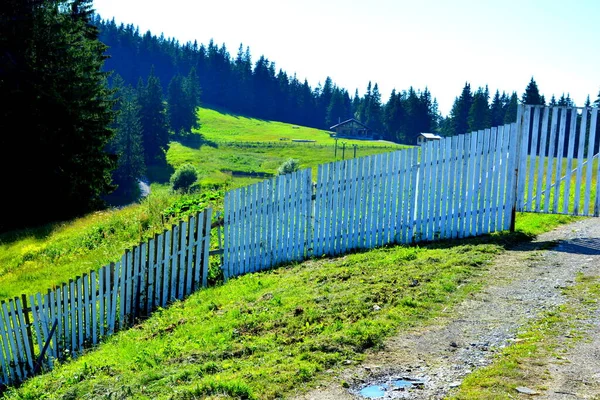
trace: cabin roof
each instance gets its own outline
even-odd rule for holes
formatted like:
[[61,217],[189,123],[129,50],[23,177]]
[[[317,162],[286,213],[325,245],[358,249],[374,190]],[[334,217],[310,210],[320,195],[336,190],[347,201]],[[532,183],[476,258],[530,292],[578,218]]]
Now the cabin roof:
[[329,128],[331,130],[347,124],[353,122],[354,122],[362,126],[366,129],[370,129],[369,130],[371,129],[364,124],[353,118],[346,120],[339,123]]
[[420,133],[419,135],[424,137],[427,139],[439,140],[443,138],[442,137],[438,135],[431,133]]

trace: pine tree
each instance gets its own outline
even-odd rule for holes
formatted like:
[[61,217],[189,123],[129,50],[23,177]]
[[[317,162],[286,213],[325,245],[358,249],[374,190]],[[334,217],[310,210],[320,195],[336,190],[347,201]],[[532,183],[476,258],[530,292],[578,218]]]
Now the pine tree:
[[[114,133],[108,128],[113,118],[110,99],[111,95],[106,85],[106,73],[101,71],[106,46],[99,42],[97,29],[90,24],[92,13],[91,0],[57,0],[53,1],[31,0],[4,0],[0,19],[0,97],[5,100],[0,108],[0,148],[4,153],[0,158],[0,170],[5,171],[3,184],[12,194],[3,196],[1,209],[5,212],[0,219],[0,231],[11,228],[71,217],[101,207],[103,203],[102,196],[113,189],[110,180],[110,172],[114,167],[114,160],[103,150]],[[26,151],[28,160],[15,169],[14,159],[5,153],[19,150]],[[44,195],[44,206],[40,207],[40,195]]]
[[468,123],[469,125],[469,131],[476,131],[490,127],[491,120],[489,111],[487,90],[479,88],[473,97],[473,101],[469,111]]
[[502,98],[498,90],[497,90],[490,106],[490,118],[491,126],[496,127],[504,124],[504,116],[505,112],[504,111]]
[[513,92],[506,107],[506,109],[504,121],[505,124],[509,124],[513,123],[517,121],[518,98],[518,97],[516,92]]
[[133,89],[129,88],[122,89],[120,94],[119,105],[119,114],[117,118],[116,129],[116,133],[111,147],[118,157],[118,161],[117,168],[114,172],[114,179],[116,182],[125,193],[130,194],[135,187],[138,180],[145,174],[144,154],[142,144],[142,126],[140,119],[139,112],[140,108]]
[[143,145],[145,161],[146,165],[151,165],[165,161],[169,140],[169,135],[166,112],[161,83],[158,77],[154,75],[154,69],[152,69],[145,85],[141,82],[138,86],[138,100],[140,107],[140,119],[143,135]]
[[469,128],[468,118],[470,109],[473,102],[473,96],[471,90],[470,85],[467,81],[460,96],[456,98],[451,111],[450,114],[452,121],[454,135],[467,133]]
[[180,75],[174,76],[169,84],[168,93],[168,105],[167,109],[169,125],[175,134],[184,136],[190,133],[193,128],[197,128],[199,125],[196,109],[199,104],[200,88],[193,68],[188,77],[185,78]]
[[533,77],[532,77],[529,83],[526,88],[521,100],[523,104],[532,105],[545,105],[545,101],[544,97],[540,95],[538,87]]
[[381,95],[378,88],[378,84],[376,82],[373,87],[372,92],[369,97],[365,112],[365,124],[371,128],[375,132],[380,134],[383,129],[382,107],[381,100]]
[[600,91],[599,91],[597,99],[594,101],[594,105],[598,107],[600,107]]

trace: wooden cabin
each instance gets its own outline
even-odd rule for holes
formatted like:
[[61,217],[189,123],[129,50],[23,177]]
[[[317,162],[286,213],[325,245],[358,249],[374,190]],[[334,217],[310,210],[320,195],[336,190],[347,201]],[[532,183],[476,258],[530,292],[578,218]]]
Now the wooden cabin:
[[417,145],[420,145],[428,141],[437,140],[441,140],[442,138],[441,136],[431,133],[420,133],[417,137]]
[[365,139],[370,140],[374,139],[373,138],[373,133],[371,129],[362,123],[357,120],[353,118],[339,123],[331,127],[330,126],[330,130],[335,132],[335,137],[340,138]]

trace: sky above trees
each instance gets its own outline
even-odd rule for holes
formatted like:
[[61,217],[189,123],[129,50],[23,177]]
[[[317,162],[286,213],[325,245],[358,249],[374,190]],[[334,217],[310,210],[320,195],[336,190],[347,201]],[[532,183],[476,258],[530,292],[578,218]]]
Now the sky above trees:
[[534,77],[546,98],[568,92],[577,105],[583,105],[588,93],[594,100],[600,88],[600,53],[596,51],[600,28],[597,21],[600,16],[600,3],[596,0],[580,0],[569,3],[547,0],[489,2],[476,0],[439,1],[374,0],[367,2],[340,0],[263,0],[252,2],[244,0],[223,0],[212,2],[201,2],[190,0],[151,1],[145,0],[94,0],[94,7],[102,17],[139,26],[140,30],[177,38],[181,43],[194,40],[207,44],[211,38],[217,43],[224,43],[233,54],[241,42],[250,48],[256,60],[262,53],[290,74],[296,73],[302,81],[305,77],[313,87],[330,75],[336,84],[352,93],[357,89],[363,95],[369,81],[377,82],[383,99],[387,99],[392,89],[427,86],[433,96],[437,98],[442,115],[447,115],[457,94],[468,80],[474,87],[488,85],[492,93],[497,89],[522,93],[530,78]]

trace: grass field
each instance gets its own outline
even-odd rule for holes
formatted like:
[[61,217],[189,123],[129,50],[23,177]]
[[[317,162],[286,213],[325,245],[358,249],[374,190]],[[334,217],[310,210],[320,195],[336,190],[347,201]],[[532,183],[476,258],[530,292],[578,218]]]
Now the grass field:
[[[272,142],[285,143],[290,142],[294,139],[307,140],[315,140],[318,145],[334,145],[335,141],[327,131],[280,122],[255,119],[206,108],[199,108],[198,114],[200,119],[201,127],[192,132],[201,134],[206,141],[221,142]],[[355,144],[362,146],[395,146],[393,142],[354,140],[339,139],[338,145],[344,140],[348,145]]]
[[[313,260],[297,265],[233,279],[226,284],[198,292],[185,301],[158,312],[138,327],[113,336],[95,350],[44,375],[30,380],[17,390],[8,393],[6,398],[37,398],[45,394],[51,398],[163,398],[182,399],[222,397],[268,399],[279,398],[297,387],[306,387],[325,370],[337,364],[360,361],[364,350],[380,344],[384,338],[403,328],[427,323],[444,309],[480,288],[485,279],[486,267],[503,246],[526,237],[522,234],[498,234],[471,240],[442,242],[420,247],[397,246],[348,255],[334,259]],[[547,227],[565,221],[564,217],[537,217],[549,219]]]

